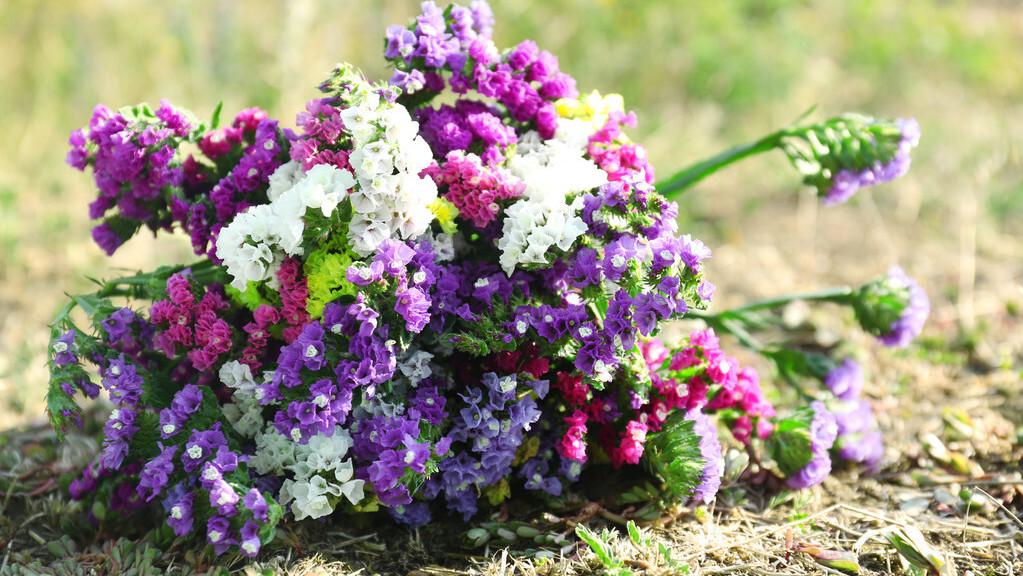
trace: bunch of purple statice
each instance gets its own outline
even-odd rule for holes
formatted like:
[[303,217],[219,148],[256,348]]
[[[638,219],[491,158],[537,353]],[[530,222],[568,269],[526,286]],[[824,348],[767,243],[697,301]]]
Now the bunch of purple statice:
[[[348,64],[336,68],[289,130],[257,109],[244,110],[226,127],[163,103],[155,112],[143,105],[115,112],[99,105],[88,127],[72,134],[68,163],[93,174],[100,194],[90,207],[95,241],[110,255],[142,228],[188,233],[198,260],[110,281],[93,294],[73,296],[53,325],[48,406],[53,425],[63,433],[83,416],[75,395],[106,397],[113,408],[104,426],[102,452],[71,488],[75,498],[90,498],[125,517],[138,509],[161,511],[175,535],[251,556],[272,541],[280,521],[385,511],[397,521],[417,527],[447,513],[468,520],[484,509],[526,494],[548,499],[565,495],[588,469],[644,465],[676,503],[710,503],[719,487],[723,468],[719,422],[744,446],[784,444],[777,469],[797,486],[818,481],[834,439],[804,417],[781,419],[755,372],[722,351],[715,329],[736,334],[735,325],[704,312],[716,289],[703,275],[708,246],[677,228],[678,206],[658,192],[644,149],[623,131],[636,120],[617,95],[581,94],[553,55],[528,40],[503,51],[493,43],[491,9],[479,0],[467,7],[424,4],[413,22],[387,28],[385,57],[396,69],[389,82],[372,83]],[[879,336],[917,332],[922,321],[915,284],[900,276],[871,291],[851,293]],[[667,321],[702,316],[709,324],[668,349],[656,336]],[[81,325],[71,316],[74,307],[82,308],[92,325]]]

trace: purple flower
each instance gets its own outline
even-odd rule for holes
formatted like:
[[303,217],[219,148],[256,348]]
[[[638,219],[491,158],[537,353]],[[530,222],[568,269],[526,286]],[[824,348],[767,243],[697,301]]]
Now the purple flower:
[[139,495],[148,501],[152,501],[167,486],[170,476],[174,471],[173,458],[179,446],[170,446],[164,447],[162,443],[158,443],[161,453],[147,463],[140,474],[137,490]]
[[691,409],[686,415],[686,419],[694,422],[693,430],[700,438],[699,444],[701,457],[704,461],[704,469],[700,481],[693,494],[693,500],[709,504],[716,494],[720,485],[724,469],[724,461],[722,457],[722,450],[716,427],[700,409]]
[[885,345],[891,347],[906,347],[921,331],[930,311],[929,299],[925,291],[911,278],[907,276],[901,267],[893,266],[889,269],[888,281],[898,287],[903,287],[909,290],[909,300],[898,319],[892,323],[887,334],[881,335],[878,339]]
[[873,430],[865,433],[843,436],[840,441],[839,457],[846,461],[863,463],[870,472],[877,469],[883,457],[884,448],[880,431]]
[[400,25],[389,25],[386,32],[387,45],[384,56],[388,59],[402,58],[407,62],[411,61],[413,52],[416,46],[416,37],[415,33]]
[[835,446],[839,457],[847,461],[863,463],[869,469],[875,469],[880,462],[884,451],[880,432],[878,430],[872,409],[868,401],[861,399],[838,405],[833,411],[836,421],[838,436]]
[[525,430],[529,430],[531,425],[539,420],[541,413],[532,397],[528,395],[508,407],[508,413],[510,421],[513,427]]
[[109,470],[116,470],[121,467],[124,459],[127,455],[130,441],[139,429],[134,425],[136,414],[132,407],[115,408],[111,413],[104,427],[103,451],[100,460],[103,467]]
[[832,462],[826,452],[821,453],[815,453],[809,462],[794,475],[788,478],[786,482],[789,487],[795,489],[803,489],[821,483],[831,473]]
[[710,301],[713,297],[716,291],[716,286],[708,281],[704,280],[699,283],[697,289],[697,293],[700,299],[705,302]]
[[138,374],[136,367],[133,363],[126,362],[123,352],[118,358],[110,360],[102,375],[101,383],[108,392],[111,400],[116,406],[131,407],[137,404],[142,394],[142,386],[144,382],[142,376]]
[[400,505],[389,509],[391,515],[396,521],[414,528],[425,525],[431,521],[431,514],[428,502],[420,501],[415,501],[406,505]]
[[627,270],[631,261],[635,259],[638,253],[638,244],[635,237],[631,236],[624,236],[606,246],[602,266],[603,272],[609,280],[618,281],[624,274]]
[[326,365],[325,351],[326,349],[323,341],[324,333],[323,326],[317,322],[310,322],[304,326],[299,337],[288,347],[294,349],[306,369],[313,371],[319,370]]
[[837,433],[840,437],[847,436],[868,430],[873,426],[874,422],[873,411],[869,402],[862,399],[858,399],[850,403],[844,403],[833,411],[836,422],[836,427]]
[[192,514],[193,510],[192,504],[195,497],[194,493],[189,492],[184,495],[171,506],[168,514],[167,523],[174,531],[177,536],[186,536],[193,530],[193,518]]
[[[222,516],[212,515],[207,522],[207,543],[212,545],[216,548],[223,547],[225,543],[231,540],[230,533],[230,523],[228,519]],[[223,551],[216,551],[219,556]]]
[[169,408],[165,408],[159,412],[160,434],[162,439],[167,439],[174,436],[180,432],[183,425],[187,420],[187,415],[179,413]]
[[886,163],[875,161],[869,168],[861,170],[845,168],[837,171],[831,179],[831,186],[822,196],[822,204],[829,206],[845,202],[854,195],[859,188],[889,182],[903,176],[908,170],[910,166],[910,151],[919,143],[920,131],[919,125],[915,119],[896,119],[895,124],[901,133],[900,139],[896,146],[896,151],[891,160]]
[[181,460],[185,471],[189,473],[193,472],[199,468],[201,464],[214,455],[219,448],[227,444],[225,434],[219,430],[221,424],[217,423],[209,430],[197,430],[193,431],[181,455]]
[[110,256],[124,243],[125,239],[120,236],[109,222],[105,222],[92,228],[92,236],[97,245],[103,250],[106,255]]
[[77,355],[75,353],[74,346],[75,330],[68,330],[53,343],[52,348],[54,355],[53,363],[59,366],[64,366],[78,362]]
[[243,498],[243,503],[252,513],[254,518],[261,521],[266,521],[268,518],[269,507],[265,498],[261,492],[256,488],[252,488]]
[[830,473],[832,465],[828,452],[836,440],[838,433],[838,429],[835,416],[819,401],[813,401],[810,406],[813,412],[809,430],[811,457],[806,465],[787,479],[787,484],[794,489],[806,488],[820,483]]
[[219,474],[216,479],[210,483],[209,494],[209,501],[211,508],[215,509],[220,514],[226,517],[234,517],[237,513],[237,504],[240,498],[233,488]]
[[539,50],[535,42],[531,40],[525,40],[510,52],[508,56],[508,62],[515,71],[522,71],[535,62],[539,54]]
[[861,366],[857,362],[850,358],[844,358],[842,363],[831,370],[824,378],[824,384],[840,399],[850,401],[858,398],[863,386],[864,380],[863,371]]
[[420,288],[400,286],[395,290],[396,301],[394,309],[405,319],[407,331],[418,333],[430,322],[430,299]]
[[387,238],[377,248],[377,254],[374,259],[374,262],[380,262],[383,267],[383,271],[392,277],[397,278],[405,278],[406,267],[416,255],[415,250],[402,241],[391,238]]
[[197,411],[202,401],[203,397],[201,389],[197,386],[193,384],[187,384],[181,390],[176,393],[174,398],[171,403],[171,410],[175,412],[182,420],[186,420],[189,416]]
[[819,447],[825,450],[830,449],[838,434],[838,430],[836,420],[834,414],[828,410],[826,406],[820,401],[813,401],[810,406],[813,411],[813,416],[810,426],[810,437],[812,446]]
[[255,557],[260,549],[261,543],[258,533],[259,525],[248,519],[241,529],[241,539],[239,543],[240,548],[243,554],[251,558]]
[[164,99],[160,101],[160,108],[154,113],[164,124],[168,128],[181,138],[186,138],[190,135],[191,124],[187,118],[181,113],[173,108],[172,104],[168,100]]
[[404,440],[406,450],[399,452],[405,465],[412,470],[421,474],[426,474],[425,465],[431,454],[431,446],[429,442],[416,442],[412,436],[406,436]]
[[486,37],[492,36],[492,32],[495,21],[494,13],[486,0],[472,0],[470,3],[470,9],[474,22],[473,27],[479,35]]
[[427,386],[421,385],[411,394],[410,401],[410,406],[408,412],[410,417],[416,419],[420,418],[435,426],[439,425],[448,414],[444,409],[446,402],[445,397],[439,394],[436,386]]
[[98,486],[96,464],[95,462],[90,462],[83,471],[81,475],[72,480],[68,488],[69,494],[73,500],[79,500],[86,494],[94,492]]
[[136,318],[135,312],[128,308],[121,308],[102,321],[101,325],[107,334],[107,340],[110,342],[119,342],[129,335],[131,329],[130,325]]
[[649,245],[653,255],[653,261],[651,265],[651,272],[657,272],[669,268],[679,259],[682,248],[682,243],[678,238],[671,235],[663,235],[650,241]]
[[681,245],[681,258],[688,268],[698,274],[701,270],[703,260],[711,256],[711,250],[701,241],[692,237],[691,235],[687,234],[679,238]]

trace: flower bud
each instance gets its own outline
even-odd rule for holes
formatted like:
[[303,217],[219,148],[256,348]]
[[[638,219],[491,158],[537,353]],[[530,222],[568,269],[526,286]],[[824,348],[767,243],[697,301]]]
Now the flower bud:
[[923,289],[898,266],[892,266],[887,276],[863,285],[854,295],[852,303],[857,319],[865,331],[875,336],[885,345],[891,347],[906,347],[913,338],[920,333],[930,310],[929,300]]
[[788,133],[781,146],[792,162],[803,174],[805,184],[816,187],[824,205],[829,205],[846,202],[860,187],[889,182],[905,174],[910,164],[909,152],[919,142],[920,128],[914,119],[885,120],[849,114]]

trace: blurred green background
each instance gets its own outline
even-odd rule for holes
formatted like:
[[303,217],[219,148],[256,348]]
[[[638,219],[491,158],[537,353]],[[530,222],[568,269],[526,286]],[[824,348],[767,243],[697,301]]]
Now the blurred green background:
[[[809,0],[569,0],[557,2],[494,2],[497,46],[509,48],[527,37],[559,56],[562,69],[575,76],[582,91],[620,92],[640,119],[632,138],[646,145],[661,178],[729,146],[755,138],[793,120],[814,106],[817,120],[849,110],[887,117],[917,117],[924,133],[910,175],[896,183],[861,192],[849,205],[822,210],[780,154],[750,160],[697,186],[681,199],[680,227],[707,242],[716,251],[708,272],[720,288],[719,303],[838,282],[858,283],[899,262],[929,290],[935,311],[926,330],[933,335],[982,328],[995,334],[997,361],[1019,365],[1018,348],[997,346],[999,328],[1017,310],[1023,266],[1023,165],[1023,8],[1016,1],[860,0],[817,2]],[[87,290],[86,275],[109,278],[118,268],[137,269],[189,258],[187,240],[136,238],[109,260],[90,242],[86,206],[94,194],[90,178],[64,165],[68,132],[88,122],[95,103],[116,107],[166,98],[206,119],[221,100],[227,117],[256,104],[288,126],[336,61],[350,61],[375,78],[389,77],[381,55],[385,27],[419,14],[418,1],[96,0],[3,0],[0,4],[0,126],[8,136],[0,140],[0,427],[41,417],[48,321],[68,292]]]

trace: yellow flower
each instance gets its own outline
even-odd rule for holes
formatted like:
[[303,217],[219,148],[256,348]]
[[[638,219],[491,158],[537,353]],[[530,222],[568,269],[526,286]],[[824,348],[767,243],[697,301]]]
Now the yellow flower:
[[595,90],[588,94],[582,95],[577,99],[561,99],[556,102],[556,109],[559,115],[564,118],[588,120],[595,130],[602,128],[612,111],[624,112],[624,98],[619,94],[610,94],[602,97],[599,92]]
[[456,225],[454,219],[459,213],[457,208],[453,203],[442,197],[439,197],[427,206],[435,216],[443,231],[449,235],[453,235],[456,230]]

